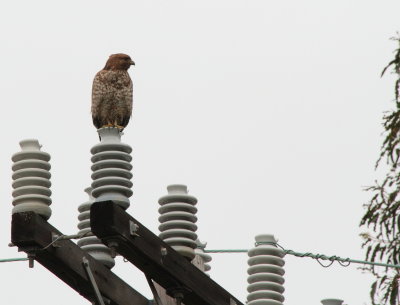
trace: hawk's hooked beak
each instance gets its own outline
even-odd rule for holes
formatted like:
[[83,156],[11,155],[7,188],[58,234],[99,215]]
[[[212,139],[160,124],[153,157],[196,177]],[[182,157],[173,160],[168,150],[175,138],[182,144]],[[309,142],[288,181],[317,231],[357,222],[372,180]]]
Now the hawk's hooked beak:
[[132,59],[130,62],[130,65],[135,65],[135,63]]

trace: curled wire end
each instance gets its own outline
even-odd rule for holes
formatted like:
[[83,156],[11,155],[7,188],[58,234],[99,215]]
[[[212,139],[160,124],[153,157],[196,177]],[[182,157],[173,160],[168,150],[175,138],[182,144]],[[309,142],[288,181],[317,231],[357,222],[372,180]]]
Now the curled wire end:
[[[305,253],[299,253],[292,250],[288,250],[283,247],[277,243],[275,244],[280,248],[287,254],[293,255],[299,257],[309,257],[316,260],[322,267],[326,268],[330,267],[336,260],[341,266],[346,267],[348,267],[351,263],[349,258],[343,259],[335,255],[329,257],[323,254],[314,254],[309,252]],[[327,264],[324,264],[319,260],[328,260],[331,262]]]
[[334,262],[333,260],[329,263],[326,265],[325,265],[317,258],[315,258],[316,260],[322,267],[327,268],[331,266]]
[[338,260],[338,262],[341,266],[346,267],[347,267],[351,264],[350,259],[351,258],[347,258],[343,260]]

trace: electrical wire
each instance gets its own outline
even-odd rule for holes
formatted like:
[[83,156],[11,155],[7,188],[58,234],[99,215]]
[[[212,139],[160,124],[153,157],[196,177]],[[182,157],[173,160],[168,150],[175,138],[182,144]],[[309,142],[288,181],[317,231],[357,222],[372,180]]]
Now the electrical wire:
[[0,259],[0,263],[11,262],[22,261],[26,261],[29,259],[27,258],[10,258],[6,259]]
[[[280,248],[287,254],[302,258],[307,257],[314,259],[318,262],[321,266],[326,268],[331,266],[336,260],[339,264],[344,267],[348,267],[352,263],[368,265],[379,266],[384,267],[395,268],[400,269],[400,265],[390,264],[375,262],[368,261],[358,260],[347,258],[342,258],[338,256],[334,255],[333,256],[329,256],[322,254],[314,254],[310,252],[304,253],[298,252],[291,250],[286,249],[277,243],[261,242],[263,243],[256,243],[256,245],[271,245],[276,246]],[[220,249],[212,250],[204,249],[204,253],[246,253],[249,251],[245,249]],[[331,261],[327,265],[323,264],[320,260],[326,260]]]
[[92,236],[93,236],[93,233],[91,231],[87,231],[89,232],[79,234],[67,235],[60,235],[53,239],[53,241],[43,248],[41,249],[44,250],[48,248],[52,245],[56,243],[57,241],[62,240],[80,239],[85,237]]
[[[256,243],[256,245],[271,245],[276,246],[280,248],[287,254],[302,258],[307,257],[314,259],[318,262],[321,266],[326,268],[331,266],[336,260],[339,264],[344,267],[348,267],[352,263],[385,267],[392,268],[400,269],[400,265],[391,264],[375,262],[359,260],[347,258],[342,258],[335,255],[329,256],[322,254],[314,254],[310,252],[303,253],[283,248],[279,243],[264,242],[262,243]],[[88,236],[92,235],[91,231],[84,234],[66,235],[61,235],[57,237],[49,244],[42,249],[45,249],[49,247],[59,240],[72,239],[77,239]],[[249,249],[203,249],[204,253],[247,253]],[[7,262],[23,261],[27,261],[29,258],[9,258],[7,259],[0,259],[0,263]],[[320,260],[326,260],[331,261],[327,265],[323,264]]]
[[[93,236],[93,233],[89,231],[89,232],[79,234],[67,235],[60,235],[53,239],[52,242],[47,245],[40,250],[44,250],[55,244],[57,241],[64,240],[79,239],[90,236]],[[12,262],[21,261],[26,261],[30,259],[28,258],[9,258],[5,259],[0,259],[0,263]],[[12,247],[15,245],[11,243],[10,242],[9,246]]]

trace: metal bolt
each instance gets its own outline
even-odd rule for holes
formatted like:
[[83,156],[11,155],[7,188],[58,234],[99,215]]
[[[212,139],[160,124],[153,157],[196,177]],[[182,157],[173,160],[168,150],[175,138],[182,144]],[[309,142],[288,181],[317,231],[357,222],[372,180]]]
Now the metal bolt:
[[182,303],[183,297],[184,297],[183,293],[179,292],[174,294],[174,298],[176,299],[176,303],[177,305],[181,305]]
[[54,247],[61,247],[59,243],[58,244],[58,240],[62,237],[61,236],[53,232],[52,233],[52,241],[51,245]]
[[107,245],[110,249],[111,253],[111,257],[114,258],[115,258],[117,254],[116,249],[118,247],[118,243],[115,241],[111,241],[107,243]]
[[34,268],[34,262],[35,254],[33,253],[28,253],[28,256],[29,268]]
[[135,236],[140,236],[136,233],[139,229],[139,225],[135,224],[131,219],[129,222],[130,235]]

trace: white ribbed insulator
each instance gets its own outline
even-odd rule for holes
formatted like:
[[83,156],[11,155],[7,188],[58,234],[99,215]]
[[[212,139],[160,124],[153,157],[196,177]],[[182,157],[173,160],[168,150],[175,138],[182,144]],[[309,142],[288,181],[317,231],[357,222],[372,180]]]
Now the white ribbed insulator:
[[340,299],[335,299],[331,298],[333,299],[325,299],[321,300],[321,303],[324,305],[342,305],[342,304],[344,301]]
[[12,186],[14,190],[12,193],[13,199],[12,203],[14,206],[12,213],[26,212],[31,211],[41,215],[46,219],[49,219],[51,215],[51,210],[49,206],[52,201],[50,197],[51,193],[50,187],[51,185],[50,179],[51,175],[49,171],[51,167],[49,162],[50,158],[49,154],[40,150],[41,146],[37,139],[27,139],[20,142],[21,152],[15,153],[12,157],[13,164],[12,167],[13,172],[12,177],[13,181]]
[[93,189],[92,194],[96,201],[103,201],[112,200],[125,209],[129,208],[130,203],[129,199],[132,195],[132,182],[129,180],[133,177],[131,171],[132,167],[131,162],[132,158],[130,154],[133,149],[128,145],[121,142],[121,134],[117,128],[109,127],[99,129],[98,132],[101,139],[100,143],[92,147],[91,151],[92,155],[92,177],[93,181],[91,185]]
[[161,206],[158,210],[160,214],[159,219],[160,224],[159,229],[160,232],[159,237],[182,255],[191,260],[196,256],[194,250],[197,246],[196,244],[197,234],[195,233],[197,230],[197,218],[195,215],[198,209],[194,206],[197,204],[197,200],[194,196],[188,195],[188,193],[186,185],[175,184],[167,186],[168,194],[162,197],[158,201]]
[[[109,268],[111,269],[115,264],[115,262],[111,255],[111,250],[105,245],[95,236],[87,236],[89,237],[84,237],[78,240],[77,244],[84,250],[93,257]],[[78,234],[87,234],[91,232],[90,221],[90,208],[95,198],[91,195],[92,191],[91,187],[85,189],[85,191],[89,196],[89,200],[81,204],[78,208],[79,213],[78,220],[79,220],[78,227],[79,231]]]
[[205,246],[206,248],[207,243],[202,243],[198,238],[196,241],[197,246],[195,250],[195,254],[199,256],[203,260],[204,264],[204,272],[208,275],[210,275],[205,272],[208,272],[211,268],[212,267],[208,264],[212,259],[212,257],[208,254],[204,252]]
[[265,234],[255,236],[256,246],[248,251],[249,260],[248,261],[249,268],[248,269],[248,285],[247,289],[249,293],[247,297],[248,302],[247,305],[282,305],[284,301],[284,297],[283,295],[284,289],[283,285],[284,281],[284,269],[282,268],[284,264],[283,258],[285,254],[283,250],[276,247],[276,241],[273,235]]

